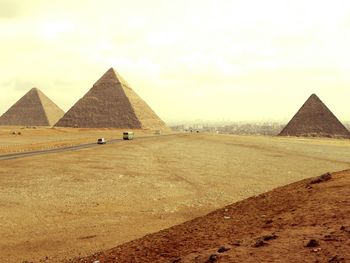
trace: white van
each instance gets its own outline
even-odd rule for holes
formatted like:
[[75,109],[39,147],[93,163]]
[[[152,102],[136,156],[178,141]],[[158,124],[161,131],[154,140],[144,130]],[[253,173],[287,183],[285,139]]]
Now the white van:
[[133,140],[134,137],[134,133],[132,132],[123,132],[123,140]]
[[97,144],[106,144],[106,142],[105,138],[100,138],[97,140]]

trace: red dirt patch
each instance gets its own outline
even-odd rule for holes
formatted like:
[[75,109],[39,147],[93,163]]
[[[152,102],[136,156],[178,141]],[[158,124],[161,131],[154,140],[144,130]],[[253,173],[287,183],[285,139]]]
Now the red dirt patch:
[[331,179],[328,175],[326,180],[322,180],[316,184],[310,184],[315,178],[304,180],[233,204],[204,216],[124,244],[110,250],[81,259],[74,259],[68,262],[91,262],[97,260],[104,262],[236,262],[350,262],[350,170],[331,174]]

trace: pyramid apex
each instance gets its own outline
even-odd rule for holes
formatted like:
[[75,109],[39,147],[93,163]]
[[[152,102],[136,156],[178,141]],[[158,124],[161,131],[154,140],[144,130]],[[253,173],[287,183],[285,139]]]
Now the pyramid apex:
[[115,82],[120,83],[125,86],[130,87],[129,85],[113,67],[112,67],[108,69],[103,75],[94,85],[98,85],[102,83],[108,83]]
[[103,82],[111,82],[111,81],[113,82],[118,81],[117,76],[115,71],[112,67],[111,68],[110,67],[94,85],[99,84]]
[[110,75],[112,73],[113,75],[113,72],[116,76],[116,72],[114,68],[112,67],[110,67],[105,73],[105,74],[109,73]]
[[35,87],[34,87],[31,89],[30,90],[28,93],[28,94],[31,93],[35,93],[39,95],[40,94],[44,94],[39,88]]
[[310,95],[310,96],[305,103],[305,104],[312,103],[317,103],[324,104],[320,98],[314,93]]
[[311,98],[320,98],[314,93],[312,93],[310,97]]

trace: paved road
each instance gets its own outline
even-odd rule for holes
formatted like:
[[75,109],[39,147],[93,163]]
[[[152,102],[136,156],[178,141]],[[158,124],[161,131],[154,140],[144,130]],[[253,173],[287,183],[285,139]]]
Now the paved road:
[[[56,153],[74,151],[83,149],[97,147],[102,147],[96,143],[88,143],[86,144],[82,144],[73,146],[58,148],[42,150],[26,152],[16,153],[6,154],[4,155],[0,155],[0,161],[5,160],[16,159],[39,155],[49,154],[52,153]],[[123,141],[123,139],[113,139],[106,142],[109,144],[117,143]],[[151,138],[156,137],[154,136],[146,136],[142,137],[138,137],[134,139],[137,140]],[[170,136],[174,136],[174,134],[171,134],[167,135],[158,135],[158,137]]]

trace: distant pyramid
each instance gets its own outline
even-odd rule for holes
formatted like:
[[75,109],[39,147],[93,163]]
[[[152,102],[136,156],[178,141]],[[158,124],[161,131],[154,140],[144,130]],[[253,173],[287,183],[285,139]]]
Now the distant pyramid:
[[132,90],[127,82],[111,67],[93,86],[84,97],[79,100],[64,116],[55,126],[62,127],[100,128],[158,129],[163,130],[168,129],[166,125],[142,99]]
[[350,133],[345,127],[337,118],[318,97],[313,93],[291,120],[283,130],[281,131],[280,136],[306,136],[329,137],[341,137],[348,138],[350,137]]
[[64,115],[64,111],[59,108],[59,107],[37,88],[33,88],[27,93],[6,112],[0,117],[0,125],[17,126],[52,126]]

